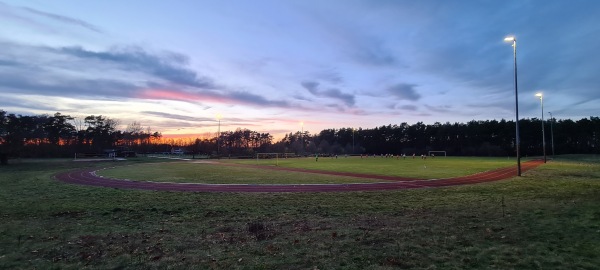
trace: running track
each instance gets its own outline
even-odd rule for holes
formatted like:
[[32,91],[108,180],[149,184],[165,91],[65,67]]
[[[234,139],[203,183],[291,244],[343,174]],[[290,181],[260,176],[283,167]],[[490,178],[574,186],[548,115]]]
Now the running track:
[[[74,184],[124,189],[133,189],[167,191],[196,192],[335,192],[358,191],[373,191],[407,189],[439,187],[481,183],[506,179],[516,176],[516,167],[503,168],[461,177],[428,180],[400,178],[385,176],[328,172],[260,166],[264,169],[287,170],[299,172],[349,176],[384,180],[388,182],[340,184],[290,184],[286,185],[268,184],[214,184],[180,183],[150,182],[124,180],[101,177],[96,175],[98,169],[92,168],[65,172],[55,175],[55,178],[63,182]],[[542,160],[534,160],[522,163],[522,171],[524,172],[543,164]]]

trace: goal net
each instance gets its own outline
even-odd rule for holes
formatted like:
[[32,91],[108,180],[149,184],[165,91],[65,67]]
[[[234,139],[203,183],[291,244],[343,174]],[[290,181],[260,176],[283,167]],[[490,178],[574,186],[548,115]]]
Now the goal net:
[[432,155],[438,156],[442,156],[442,154],[445,158],[447,155],[446,156],[446,151],[429,151],[428,154],[430,156],[434,156]]
[[256,157],[257,164],[270,164],[278,166],[279,158],[285,158],[284,153],[258,153],[257,152]]

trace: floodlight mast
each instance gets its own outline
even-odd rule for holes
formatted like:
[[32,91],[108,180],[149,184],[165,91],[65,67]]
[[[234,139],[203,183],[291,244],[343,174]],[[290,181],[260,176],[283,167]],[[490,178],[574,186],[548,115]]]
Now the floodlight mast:
[[219,155],[220,141],[220,124],[222,116],[221,114],[217,114],[216,117],[216,118],[218,122],[218,126],[217,141],[217,155],[220,159]]
[[517,52],[516,47],[517,49],[516,37],[511,36],[504,38],[504,42],[512,42],[513,49],[514,63],[514,76],[515,98],[515,111],[516,123],[515,121],[516,129],[516,134],[515,143],[517,159],[517,175],[521,177],[520,150],[520,143],[519,126],[518,103],[518,94],[517,71]]
[[303,128],[304,126],[304,122],[302,121],[300,122],[301,128],[301,146],[302,144],[301,154],[304,155],[305,153],[305,148],[304,133]]
[[542,145],[543,149],[544,163],[546,163],[547,162],[546,149],[545,135],[544,122],[544,114],[543,97],[543,93],[539,92],[534,96],[539,97],[541,104],[541,112],[542,134]]
[[554,144],[553,129],[553,125],[554,119],[552,113],[553,112],[548,112],[550,115],[551,132],[551,144],[552,154],[552,158],[554,158],[555,152]]
[[354,137],[355,129],[353,126],[352,131],[352,154],[355,154],[355,141]]

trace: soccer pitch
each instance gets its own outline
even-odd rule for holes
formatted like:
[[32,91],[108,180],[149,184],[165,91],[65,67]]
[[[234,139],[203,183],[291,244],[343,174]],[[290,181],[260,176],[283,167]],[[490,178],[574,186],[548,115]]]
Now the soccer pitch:
[[227,162],[239,164],[258,165],[275,166],[302,169],[342,172],[392,176],[423,179],[433,179],[455,177],[468,175],[486,171],[516,165],[516,160],[512,158],[465,157],[429,157],[423,160],[420,156],[415,158],[409,157],[403,158],[374,156],[366,157],[349,157],[339,156],[337,157],[319,157],[318,161],[313,157],[268,159],[240,160],[223,160],[220,162]]
[[[389,176],[422,179],[437,179],[464,176],[514,165],[514,161],[506,158],[443,157],[430,158],[426,159],[408,157],[404,159],[375,157],[364,158],[356,157],[322,157],[317,161],[313,158],[261,159],[227,159],[211,162],[186,161],[132,165],[101,170],[96,174],[107,177],[140,181],[189,183],[224,184],[329,184],[381,182],[383,180],[366,177],[335,176],[322,174],[317,172],[339,172],[378,176]],[[312,173],[293,171],[270,170],[271,167],[311,170]]]

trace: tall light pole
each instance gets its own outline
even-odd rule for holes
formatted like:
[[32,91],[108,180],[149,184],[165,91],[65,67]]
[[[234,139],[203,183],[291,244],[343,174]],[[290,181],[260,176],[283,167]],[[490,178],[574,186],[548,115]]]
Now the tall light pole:
[[353,141],[352,148],[352,154],[356,153],[355,152],[355,147],[354,149],[355,143],[354,135],[355,131],[355,128],[352,128],[352,143]]
[[517,56],[516,58],[517,53],[516,46],[517,48],[516,39],[514,36],[509,36],[504,39],[505,42],[512,42],[514,59],[514,75],[515,97],[515,109],[516,123],[515,121],[516,127],[516,136],[515,141],[517,160],[517,175],[521,177],[520,150],[520,142],[519,127],[518,104],[518,94],[517,71]]
[[302,121],[300,122],[301,128],[301,141],[302,147],[301,152],[302,150],[302,155],[304,155],[304,147],[305,149],[304,140],[304,134],[303,130],[304,122]]
[[218,122],[218,126],[217,141],[217,156],[219,156],[220,142],[220,121],[222,117],[222,115],[217,113],[216,118]]
[[553,159],[555,154],[554,148],[553,131],[553,125],[554,119],[551,112],[547,112],[550,114],[551,120],[550,118],[551,126],[551,140],[552,154]]
[[544,121],[543,102],[543,95],[540,91],[540,93],[537,93],[535,96],[539,97],[541,103],[542,115],[541,119],[542,127],[542,138],[543,143],[542,148],[543,146],[544,163],[546,163],[547,159],[546,154],[546,149],[545,136],[544,125]]

